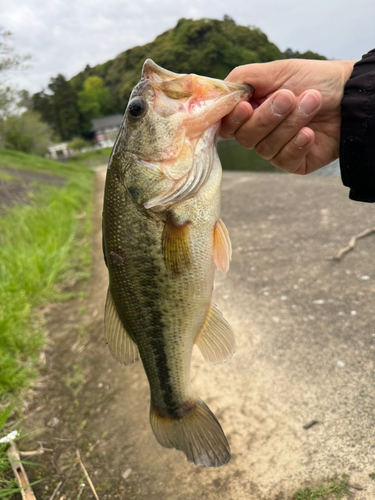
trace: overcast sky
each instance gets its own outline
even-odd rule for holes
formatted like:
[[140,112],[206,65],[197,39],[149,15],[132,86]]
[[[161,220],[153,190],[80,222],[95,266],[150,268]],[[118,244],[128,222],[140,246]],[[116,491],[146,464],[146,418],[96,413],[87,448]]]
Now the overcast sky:
[[289,47],[302,53],[308,49],[334,59],[359,59],[361,55],[375,47],[375,0],[202,0],[46,0],[0,0],[0,27],[13,32],[15,49],[19,53],[32,55],[32,61],[28,70],[13,76],[19,87],[34,92],[39,91],[49,83],[50,78],[60,73],[70,78],[86,66],[104,62],[129,48],[152,41],[157,35],[173,27],[181,17],[197,19],[204,17],[222,19],[225,14],[230,15],[238,24],[258,26],[282,51]]

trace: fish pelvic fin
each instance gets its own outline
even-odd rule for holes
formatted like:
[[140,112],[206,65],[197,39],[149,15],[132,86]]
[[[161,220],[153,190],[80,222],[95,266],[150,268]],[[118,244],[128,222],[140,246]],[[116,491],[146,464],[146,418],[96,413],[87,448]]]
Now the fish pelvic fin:
[[210,363],[215,364],[224,362],[231,358],[235,350],[236,346],[234,334],[232,329],[228,322],[224,318],[221,312],[217,309],[215,305],[211,304],[202,328],[195,340],[195,343],[199,348],[205,360]]
[[107,297],[106,301],[104,319],[106,341],[111,353],[116,360],[126,365],[130,365],[139,360],[139,354],[137,346],[126,331],[121,321],[111,294],[110,290],[108,289]]
[[173,219],[173,217],[169,216],[165,224],[162,236],[162,246],[164,261],[167,268],[175,275],[179,275],[190,268],[190,240],[189,221],[187,221],[183,224],[177,224]]
[[223,221],[220,219],[216,223],[214,227],[214,261],[217,267],[223,274],[227,273],[232,254],[232,248],[230,239],[228,231]]
[[150,416],[150,421],[152,429],[159,443],[163,446],[169,448],[174,448],[184,452],[188,461],[192,462],[196,465],[202,467],[219,467],[227,463],[230,459],[230,447],[219,422],[205,403],[201,399],[197,398],[191,403],[189,403],[189,408],[180,411],[185,414],[180,417],[174,418],[163,416],[155,409],[151,405]]

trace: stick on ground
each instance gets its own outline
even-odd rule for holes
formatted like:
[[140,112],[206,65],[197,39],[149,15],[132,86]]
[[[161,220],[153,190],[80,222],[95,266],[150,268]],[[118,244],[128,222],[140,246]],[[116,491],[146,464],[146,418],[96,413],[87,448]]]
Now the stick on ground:
[[80,465],[84,473],[92,491],[96,499],[97,500],[99,500],[99,498],[96,491],[94,486],[91,480],[83,463],[81,459],[79,450],[77,448],[76,453],[78,462]]
[[348,253],[350,251],[354,248],[357,241],[357,240],[375,232],[375,227],[371,228],[369,228],[354,236],[350,239],[348,245],[345,247],[339,250],[337,254],[328,260],[341,260],[344,254]]
[[10,443],[10,448],[8,452],[8,458],[12,467],[14,473],[20,487],[23,500],[36,500],[32,489],[29,482],[27,475],[21,462],[20,456],[16,445],[13,439]]

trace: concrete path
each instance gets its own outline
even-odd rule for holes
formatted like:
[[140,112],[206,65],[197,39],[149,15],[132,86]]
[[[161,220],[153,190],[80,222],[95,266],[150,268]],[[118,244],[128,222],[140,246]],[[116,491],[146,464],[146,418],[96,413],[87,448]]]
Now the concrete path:
[[[373,315],[375,294],[374,234],[358,241],[356,247],[339,262],[328,260],[355,235],[374,225],[374,206],[349,201],[346,189],[338,178],[263,174],[224,173],[222,216],[229,230],[233,246],[233,260],[227,277],[218,272],[213,299],[235,330],[238,346],[234,357],[224,365],[207,365],[196,349],[192,362],[192,384],[197,393],[210,407],[220,421],[231,445],[232,459],[227,466],[217,469],[200,469],[187,462],[183,453],[159,447],[148,423],[149,399],[148,385],[141,363],[126,368],[115,363],[106,350],[102,333],[102,310],[107,287],[106,271],[102,263],[100,233],[100,201],[96,211],[95,272],[89,286],[89,298],[82,300],[88,309],[88,327],[91,339],[85,350],[68,356],[79,356],[84,365],[87,361],[86,383],[74,414],[77,420],[86,413],[86,430],[101,439],[96,456],[86,459],[86,467],[106,499],[120,489],[127,500],[197,500],[287,500],[300,488],[318,483],[328,477],[348,473],[353,499],[375,499],[375,483],[368,476],[375,471],[375,386],[374,382],[375,328]],[[56,416],[63,423],[52,432],[66,438],[77,432],[73,424],[63,425],[71,414],[57,394],[47,410],[42,410],[44,421]],[[65,329],[51,321],[51,336],[58,345]],[[67,314],[66,339],[77,316]],[[85,387],[97,391],[97,400],[88,399]],[[104,175],[102,171],[97,195],[100,200]],[[102,478],[101,470],[106,470],[107,486]]]

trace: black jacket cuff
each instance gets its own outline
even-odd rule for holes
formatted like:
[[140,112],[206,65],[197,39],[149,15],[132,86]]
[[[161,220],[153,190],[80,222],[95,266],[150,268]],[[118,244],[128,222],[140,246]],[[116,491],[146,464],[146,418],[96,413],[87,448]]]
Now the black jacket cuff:
[[356,63],[351,76],[345,86],[341,107],[342,117],[340,143],[340,163],[342,180],[344,185],[350,188],[349,196],[352,200],[375,203],[375,49],[364,56],[361,61]]

